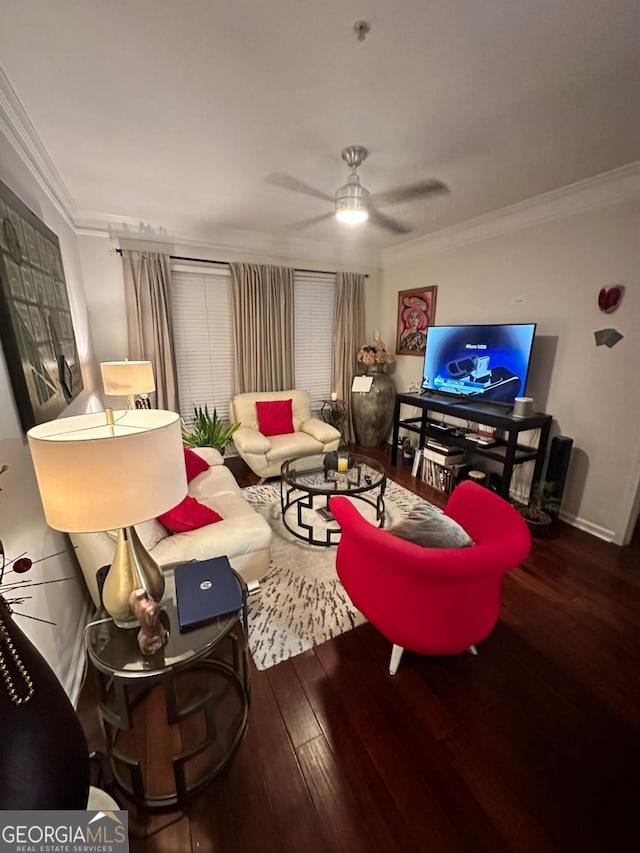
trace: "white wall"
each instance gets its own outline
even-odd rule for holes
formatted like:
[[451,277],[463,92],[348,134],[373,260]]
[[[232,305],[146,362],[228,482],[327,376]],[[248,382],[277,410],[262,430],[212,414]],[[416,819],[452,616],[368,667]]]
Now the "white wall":
[[[537,332],[527,393],[534,397],[536,410],[549,412],[555,419],[553,432],[573,437],[574,445],[562,512],[575,524],[622,545],[634,508],[640,474],[640,382],[637,375],[640,364],[640,201],[636,192],[634,198],[555,218],[463,244],[459,234],[454,248],[446,248],[446,239],[412,242],[403,261],[401,248],[385,257],[381,300],[377,321],[389,340],[395,337],[397,291],[425,285],[438,285],[436,320],[439,324],[515,322],[537,322]],[[625,284],[626,292],[621,308],[609,316],[600,312],[596,302],[601,286]],[[421,378],[422,360],[404,355],[398,359],[394,378],[401,391]],[[594,330],[611,326],[620,330],[626,337],[614,348],[594,346]]]
[[113,242],[102,237],[79,236],[78,243],[87,300],[87,310],[92,334],[96,362],[120,360],[128,356],[128,344],[121,257],[117,253]]
[[[45,522],[27,442],[20,424],[3,352],[0,347],[0,465],[7,464],[10,468],[0,479],[0,534],[7,554],[12,558],[26,552],[34,562],[69,547],[66,536],[50,529]],[[16,615],[16,621],[43,654],[72,698],[78,693],[77,664],[82,655],[81,636],[87,605],[85,587],[74,558],[69,553],[37,563],[25,578],[36,582],[71,578],[57,583],[50,583],[25,592],[32,597],[15,611],[55,622],[49,625]],[[63,415],[77,414],[91,409],[95,387],[95,374],[89,325],[75,232],[40,187],[25,164],[4,136],[0,133],[0,178],[59,238],[83,376],[84,390]],[[7,574],[5,584],[15,576]]]

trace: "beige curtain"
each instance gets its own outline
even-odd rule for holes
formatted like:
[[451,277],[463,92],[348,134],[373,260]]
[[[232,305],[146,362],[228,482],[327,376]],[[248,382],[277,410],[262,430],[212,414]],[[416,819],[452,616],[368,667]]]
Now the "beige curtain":
[[160,253],[123,250],[122,254],[124,271],[125,299],[128,328],[129,358],[152,361],[156,387],[156,403],[158,408],[179,412],[179,407],[173,339],[173,328],[170,295],[170,273],[169,256]]
[[294,268],[238,263],[231,263],[234,346],[234,376],[235,392],[288,390],[294,387]]
[[[357,372],[357,353],[365,341],[365,325],[364,274],[359,274],[338,272],[336,279],[336,308],[333,345],[334,371],[334,381],[333,386],[344,401],[350,402],[352,381]],[[348,415],[345,427],[345,439],[350,442],[355,441],[355,432],[353,426],[350,404],[347,408]]]

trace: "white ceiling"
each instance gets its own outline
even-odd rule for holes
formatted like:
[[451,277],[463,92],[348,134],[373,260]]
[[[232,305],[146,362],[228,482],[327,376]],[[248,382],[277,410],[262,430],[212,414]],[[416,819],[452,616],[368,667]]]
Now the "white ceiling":
[[[0,63],[76,205],[76,220],[128,218],[171,233],[214,242],[221,229],[240,229],[381,248],[452,225],[640,159],[640,0],[323,0],[313,3],[297,0],[0,0]],[[373,193],[434,176],[450,186],[451,194],[382,209],[414,226],[409,236],[397,236],[368,223],[357,231],[332,220],[297,233],[287,226],[329,210],[327,202],[266,184],[269,173],[286,172],[331,195],[343,183],[349,170],[339,157],[343,146],[363,144],[371,153],[359,172],[363,184]],[[371,33],[359,43],[352,25],[361,18],[371,23]]]

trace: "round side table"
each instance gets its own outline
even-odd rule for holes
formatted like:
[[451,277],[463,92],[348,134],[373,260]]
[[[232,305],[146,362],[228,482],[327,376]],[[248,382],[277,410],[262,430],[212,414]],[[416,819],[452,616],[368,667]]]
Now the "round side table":
[[[180,634],[178,623],[173,569],[165,568],[165,594],[161,604],[163,621],[169,632],[168,644],[153,656],[143,657],[137,645],[137,629],[119,629],[103,610],[99,612],[96,622],[88,628],[86,638],[88,655],[95,668],[101,696],[98,711],[116,787],[141,810],[166,810],[183,806],[188,799],[198,793],[228,764],[239,745],[247,728],[250,691],[247,637],[246,587],[239,575],[234,575],[242,593],[243,604],[240,611],[218,617],[195,629]],[[149,701],[153,692],[158,694],[156,701]]]

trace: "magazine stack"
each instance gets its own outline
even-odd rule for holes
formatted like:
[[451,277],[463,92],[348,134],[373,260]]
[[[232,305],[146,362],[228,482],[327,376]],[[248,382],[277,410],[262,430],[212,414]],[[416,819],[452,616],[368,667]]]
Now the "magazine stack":
[[425,447],[416,452],[412,471],[412,475],[420,479],[428,485],[446,494],[450,494],[456,484],[460,470],[464,466],[465,454],[463,449],[427,443]]

